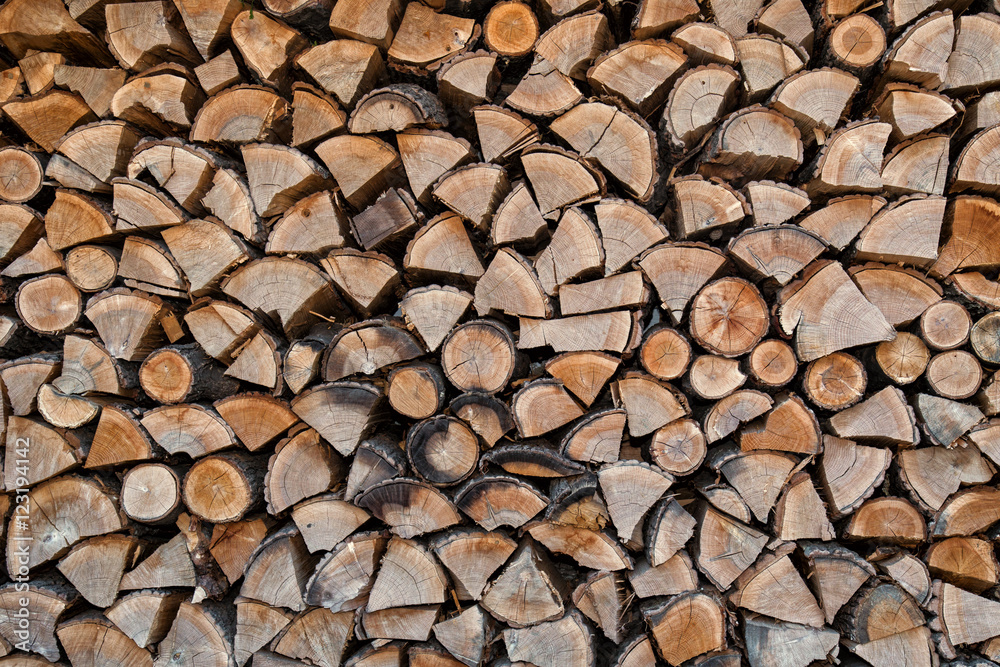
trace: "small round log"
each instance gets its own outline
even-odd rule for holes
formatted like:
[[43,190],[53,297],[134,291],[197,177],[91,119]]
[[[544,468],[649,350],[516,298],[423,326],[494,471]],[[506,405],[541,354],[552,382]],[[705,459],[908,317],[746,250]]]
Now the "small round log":
[[42,164],[36,155],[23,148],[11,146],[0,149],[0,198],[10,202],[18,203],[25,202],[35,197],[41,190],[44,176]]
[[445,387],[444,378],[440,369],[433,365],[425,363],[414,363],[397,367],[388,376],[389,385],[387,393],[390,404],[396,412],[413,419],[426,419],[438,412],[445,398]]
[[797,362],[793,348],[787,343],[779,339],[769,339],[761,342],[753,349],[748,359],[748,370],[750,375],[758,384],[769,387],[779,387],[785,385],[793,379],[798,370]]
[[810,363],[806,370],[803,382],[803,389],[811,401],[820,408],[831,410],[842,410],[858,402],[864,394],[867,383],[867,376],[863,364],[856,358],[844,352],[835,352]]
[[995,365],[1000,364],[1000,313],[993,312],[988,314],[977,321],[973,327],[970,336],[970,341],[973,351],[979,359],[988,364]]
[[737,357],[750,351],[761,339],[768,329],[768,310],[766,302],[754,286],[741,278],[727,277],[711,283],[700,291],[693,301],[690,326],[692,337],[702,346],[712,352],[728,357]]
[[930,359],[926,369],[926,375],[927,381],[933,391],[942,397],[954,400],[962,400],[970,397],[978,391],[983,377],[982,368],[974,355],[963,350],[950,350],[936,355]]
[[835,26],[828,40],[828,49],[829,55],[834,64],[843,69],[860,75],[876,63],[885,51],[886,45],[886,38],[884,30],[874,18],[866,14],[858,13],[844,19]]
[[153,399],[163,404],[170,404],[191,401],[203,398],[216,399],[235,393],[239,385],[237,381],[224,375],[224,369],[207,356],[198,345],[184,345],[161,348],[149,355],[144,361],[139,370],[139,381],[144,391]]
[[694,472],[704,460],[707,451],[706,440],[704,435],[696,422],[690,419],[679,419],[668,424],[655,431],[650,446],[650,453],[654,463],[667,472],[677,475],[685,475]]
[[410,429],[406,442],[407,455],[414,470],[421,478],[437,486],[446,486],[460,482],[470,475],[478,463],[479,441],[472,429],[462,421],[454,417],[440,415],[417,424]]
[[122,481],[121,507],[127,516],[135,521],[151,524],[171,523],[181,508],[181,489],[180,476],[173,468],[159,463],[139,464],[128,470]]
[[263,496],[264,465],[245,454],[225,453],[205,457],[197,461],[186,474],[183,481],[182,492],[185,503],[192,513],[208,522],[219,523],[239,521]]
[[938,350],[948,350],[956,348],[964,344],[969,338],[972,322],[968,312],[961,304],[953,301],[943,300],[927,308],[920,319],[920,330],[921,336],[929,347]]
[[65,268],[67,276],[79,290],[86,292],[95,292],[108,288],[114,281],[117,276],[120,252],[116,249],[100,246],[83,245],[72,248],[65,256]]
[[79,319],[83,309],[82,298],[76,286],[64,275],[52,274],[34,278],[22,283],[17,292],[15,303],[17,313],[26,326],[39,333],[54,334],[67,331],[73,327]]
[[657,325],[648,332],[643,340],[639,355],[642,366],[652,375],[662,380],[671,380],[680,377],[686,370],[691,358],[691,347],[685,336],[679,332],[665,325]]
[[444,374],[453,385],[463,391],[495,393],[507,386],[513,375],[518,361],[513,336],[503,324],[492,320],[476,320],[456,327],[448,335],[442,344],[441,358]]
[[486,45],[493,51],[502,56],[509,57],[518,57],[526,55],[532,50],[539,35],[539,23],[530,6],[522,2],[513,1],[497,3],[490,11],[483,24],[483,35]]

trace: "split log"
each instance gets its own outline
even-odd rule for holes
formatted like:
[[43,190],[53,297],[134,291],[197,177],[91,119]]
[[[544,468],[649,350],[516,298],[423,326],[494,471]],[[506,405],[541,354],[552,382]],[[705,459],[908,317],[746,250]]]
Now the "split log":
[[736,236],[730,243],[729,254],[750,271],[756,278],[762,279],[773,278],[779,285],[785,285],[825,250],[825,245],[821,239],[796,227],[782,225],[749,229]]
[[947,77],[947,68],[955,33],[955,27],[951,11],[947,10],[940,12],[935,12],[920,19],[902,34],[894,43],[886,55],[885,78],[916,84],[929,89],[934,89],[942,85]]
[[737,40],[737,50],[740,60],[740,68],[743,73],[745,89],[744,97],[749,101],[754,102],[760,101],[766,97],[768,92],[785,79],[777,73],[784,72],[789,75],[799,72],[805,65],[807,56],[801,48],[797,49],[787,41],[782,41],[771,36],[750,33]]
[[96,121],[96,117],[81,97],[69,92],[57,90],[49,90],[38,95],[8,102],[2,106],[4,114],[45,151],[52,153],[56,148],[55,142],[60,141],[63,135],[75,127]]
[[[664,40],[647,40],[639,34],[644,31],[634,29],[635,36],[646,41],[629,42],[597,58],[587,74],[587,79],[593,88],[607,95],[614,95],[622,99],[633,110],[645,117],[663,104],[669,95],[671,86],[682,71],[686,58],[679,47]],[[640,10],[637,21],[657,21],[650,13],[642,18]],[[643,4],[647,10],[653,10],[654,2]]]
[[791,623],[777,621],[761,616],[746,614],[745,619],[746,626],[745,635],[749,653],[761,664],[774,664],[778,661],[785,661],[789,664],[807,664],[811,661],[828,659],[838,654],[838,634],[835,630],[827,628],[819,629]]
[[333,97],[310,85],[302,83],[293,84],[293,127],[291,144],[295,147],[310,145],[330,135],[344,130],[346,123],[346,115]]
[[291,59],[306,46],[306,40],[299,32],[265,14],[255,19],[250,11],[245,11],[234,17],[230,30],[234,44],[242,56],[245,63],[263,82],[273,85],[279,85],[291,63]]
[[564,612],[563,597],[567,592],[565,583],[541,550],[532,541],[527,541],[515,552],[502,572],[491,583],[484,592],[481,603],[494,617],[516,628],[532,626],[559,618]]
[[232,431],[214,411],[194,404],[170,405],[147,411],[139,421],[158,445],[172,454],[185,453],[195,458],[237,445]]
[[268,464],[268,471],[264,481],[264,496],[270,512],[277,515],[302,500],[318,494],[332,487],[344,478],[342,459],[325,443],[321,442],[317,433],[311,429],[306,429],[275,445],[275,452]]
[[609,513],[621,540],[630,541],[637,530],[641,533],[641,523],[643,516],[669,488],[673,481],[672,476],[652,466],[639,462],[622,461],[605,465],[599,472],[598,477],[602,492],[606,500]]
[[882,188],[881,167],[883,153],[892,128],[889,124],[871,120],[850,124],[834,132],[826,142],[820,153],[809,189],[811,193],[845,194],[849,192],[876,192]]
[[[122,7],[106,7],[106,17],[109,29],[109,45],[112,52],[123,67],[141,72],[148,69],[169,54],[191,66],[198,65],[201,59],[189,37],[174,21],[177,14],[175,7],[163,2],[148,2]],[[154,30],[145,31],[138,27],[144,25],[155,26]]]
[[[656,178],[656,143],[654,135],[644,121],[610,105],[601,103],[585,103],[577,106],[551,123],[551,129],[584,157],[593,159],[621,184],[629,195],[641,203],[651,198]],[[595,135],[599,137],[597,141],[592,140]]]
[[637,597],[644,598],[653,597],[659,595],[675,595],[695,590],[697,586],[697,575],[689,556],[682,550],[662,565],[655,567],[651,567],[644,561],[639,561],[629,574],[629,580]]
[[716,402],[706,414],[704,420],[704,433],[708,442],[715,442],[735,432],[742,423],[748,422],[764,414],[771,408],[773,401],[768,395],[758,391],[750,390],[740,390]]
[[700,592],[680,595],[662,604],[644,611],[644,616],[654,638],[658,653],[668,664],[676,667],[691,658],[726,646],[725,619],[723,609],[718,601],[711,595]]
[[445,60],[466,52],[479,37],[480,29],[474,20],[437,12],[422,4],[411,4],[406,6],[402,20],[387,54],[391,65],[403,71],[419,73],[431,72],[438,69]]
[[374,532],[360,532],[335,545],[318,564],[314,573],[306,584],[305,593],[307,603],[321,606],[336,612],[358,608],[367,604],[379,560],[384,554],[389,539],[385,534]]
[[516,478],[502,475],[485,475],[476,478],[461,487],[456,493],[455,498],[456,506],[479,525],[488,530],[493,530],[505,525],[514,528],[518,528],[526,523],[545,508],[549,500],[531,485]]
[[286,134],[290,115],[286,101],[269,88],[252,85],[237,85],[215,94],[201,107],[190,133],[191,140],[233,145],[280,140]]
[[684,50],[693,64],[704,65],[713,63],[730,66],[736,65],[738,58],[736,43],[733,34],[716,24],[704,22],[695,22],[684,24],[673,33],[672,37]]
[[559,210],[572,206],[586,204],[600,199],[605,192],[605,180],[601,173],[592,168],[576,154],[544,144],[528,147],[522,154],[521,160],[527,177],[534,191],[541,215],[548,218],[556,216]]
[[434,552],[450,574],[457,595],[462,599],[480,600],[483,589],[495,571],[504,564],[517,548],[517,543],[502,532],[488,532],[477,529],[456,529],[437,536],[433,543]]
[[429,351],[437,350],[451,329],[465,313],[473,301],[472,296],[453,287],[430,286],[425,288],[416,288],[407,293],[400,303],[400,308],[409,324],[415,328],[425,343]]
[[996,494],[992,488],[980,486],[958,492],[948,500],[936,517],[932,529],[932,534],[937,537],[964,536],[979,532],[995,522],[993,510],[989,504]]
[[790,119],[773,110],[754,106],[730,114],[713,136],[702,159],[699,174],[711,177],[722,177],[736,181],[770,178],[783,178],[787,173],[801,165],[803,157],[802,146],[799,132]]
[[61,623],[55,632],[69,657],[80,664],[120,664],[153,665],[152,658],[149,652],[141,648],[111,622],[97,614],[81,614],[68,621]]
[[545,59],[536,55],[531,67],[505,101],[507,105],[526,114],[538,116],[554,116],[566,111],[582,100],[583,96],[570,78]]
[[169,631],[158,647],[177,664],[192,665],[196,664],[223,665],[232,659],[232,640],[234,632],[234,623],[233,614],[227,610],[210,602],[195,604],[188,602],[181,602]]
[[[337,98],[342,105],[349,108],[374,86],[385,74],[384,61],[378,49],[374,45],[352,39],[339,39],[312,46],[295,57],[295,64],[309,75],[324,90]],[[343,62],[348,67],[340,67],[331,64]]]
[[596,661],[591,631],[580,613],[574,610],[569,612],[560,619],[522,629],[511,628],[503,631],[502,636],[509,656],[514,660],[520,660],[529,655],[535,660],[538,667],[555,667],[565,660],[570,660],[577,664],[592,667]]
[[[671,91],[662,116],[661,127],[675,148],[689,149],[697,145],[717,121],[733,107],[736,101],[736,92],[740,77],[733,69],[724,65],[705,65],[684,73],[676,82]],[[735,42],[731,47],[735,64]],[[725,35],[731,42],[731,36]]]
[[845,534],[850,540],[868,539],[892,544],[911,545],[923,541],[926,533],[926,527],[918,511],[904,499],[892,497],[884,497],[866,501],[852,517]]
[[740,435],[740,445],[743,450],[765,450],[784,451],[800,454],[817,454],[821,448],[821,433],[815,416],[802,399],[793,394],[781,394],[775,400],[772,408],[763,418],[744,427]]
[[718,235],[732,228],[747,215],[745,199],[731,187],[717,179],[706,181],[699,177],[693,176],[679,179],[672,182],[677,209],[676,220],[677,233],[682,239]]
[[994,624],[992,618],[994,602],[969,592],[950,584],[935,585],[936,605],[943,628],[949,642],[954,646],[973,643],[984,640],[993,632]]
[[687,400],[671,385],[640,373],[630,373],[612,385],[613,396],[623,405],[628,413],[629,434],[635,437],[646,435],[663,426],[687,414],[689,410]]
[[720,589],[725,590],[748,567],[752,564],[763,548],[766,541],[766,535],[749,526],[706,505],[701,505],[694,517],[699,521],[699,529],[696,539],[696,564],[709,580]]
[[783,539],[807,539],[830,540],[835,539],[835,532],[832,525],[825,515],[825,507],[809,475],[805,473],[796,473],[792,477],[787,488],[775,506],[775,523],[779,528],[779,536]]
[[741,387],[747,378],[740,370],[738,361],[713,355],[701,355],[694,360],[689,371],[688,382],[693,392],[703,399],[710,400],[719,400],[730,394]]
[[[529,349],[547,346],[558,352],[597,351],[601,350],[620,353],[627,347],[634,347],[638,345],[633,328],[633,317],[627,310],[548,320],[520,318],[521,336],[517,346],[522,349]],[[580,337],[580,331],[588,331],[588,336]]]
[[[896,333],[882,315],[861,293],[838,264],[817,262],[807,269],[802,279],[784,288],[779,297],[779,323],[783,331],[789,335],[795,332],[796,353],[802,361],[811,361],[830,353],[857,345],[893,339]],[[846,323],[852,321],[866,321],[865,332]]]
[[614,356],[599,352],[582,351],[562,354],[552,358],[546,365],[546,371],[564,384],[564,386],[586,405],[590,406],[602,391],[607,381],[614,375],[621,363]]
[[851,276],[867,299],[877,306],[889,322],[895,326],[903,326],[907,325],[941,300],[941,287],[934,282],[913,271],[870,263],[859,267],[852,267]]
[[[824,623],[824,616],[801,576],[795,569],[789,557],[790,548],[786,547],[763,557],[750,569],[744,572],[737,580],[729,599],[739,607],[763,614],[772,618],[815,627],[822,627]],[[782,594],[774,596],[774,589],[764,582],[781,582]]]
[[356,503],[376,517],[388,524],[397,535],[408,538],[425,533],[437,531],[458,523],[461,519],[453,504],[439,491],[416,480],[400,478],[376,484],[357,497]]
[[951,584],[961,587],[978,594],[992,587],[997,578],[998,566],[988,542],[974,538],[952,537],[932,545],[927,556],[927,566],[931,574]]
[[211,96],[231,86],[238,84],[242,81],[242,76],[230,49],[194,68],[195,75],[206,94]]

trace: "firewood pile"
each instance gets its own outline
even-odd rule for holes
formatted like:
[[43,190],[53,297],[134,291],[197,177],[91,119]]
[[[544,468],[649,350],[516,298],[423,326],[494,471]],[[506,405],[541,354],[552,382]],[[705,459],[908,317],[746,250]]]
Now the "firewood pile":
[[636,0],[250,0],[8,0],[0,8],[0,437],[5,577],[0,577],[0,666],[341,667],[807,667],[1000,666],[1000,487],[1000,19],[997,0]]

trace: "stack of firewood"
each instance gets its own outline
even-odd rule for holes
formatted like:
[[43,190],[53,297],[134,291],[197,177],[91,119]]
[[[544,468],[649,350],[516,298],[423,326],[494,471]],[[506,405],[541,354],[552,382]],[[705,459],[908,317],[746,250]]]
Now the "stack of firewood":
[[531,0],[263,0],[263,7],[236,0],[7,0],[0,11],[0,444],[5,443],[0,501],[6,572],[0,579],[0,667],[23,666],[616,667],[997,666],[1000,662],[1000,487],[1000,19],[997,0]]

